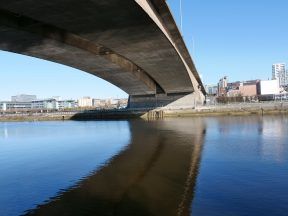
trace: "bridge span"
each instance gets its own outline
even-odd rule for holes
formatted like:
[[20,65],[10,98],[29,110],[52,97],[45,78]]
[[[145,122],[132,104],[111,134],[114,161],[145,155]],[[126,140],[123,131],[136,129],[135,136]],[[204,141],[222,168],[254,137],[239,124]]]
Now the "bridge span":
[[181,107],[190,107],[203,103],[205,91],[201,80],[179,30],[165,0],[51,0],[47,1],[31,0],[0,0],[0,49],[43,59],[69,66],[95,75],[117,86],[129,94],[129,106],[132,108],[168,106]]

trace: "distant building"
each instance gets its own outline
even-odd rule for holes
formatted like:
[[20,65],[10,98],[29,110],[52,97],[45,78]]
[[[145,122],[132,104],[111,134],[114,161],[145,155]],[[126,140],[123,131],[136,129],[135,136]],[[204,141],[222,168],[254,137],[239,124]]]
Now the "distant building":
[[118,108],[126,108],[128,105],[128,99],[126,98],[124,99],[119,99],[118,102]]
[[61,110],[65,109],[69,109],[76,108],[77,106],[77,102],[73,100],[61,100],[57,101],[58,105],[58,109],[63,109]]
[[49,98],[51,99],[36,100],[29,102],[13,102],[8,101],[0,102],[0,111],[15,111],[42,110],[51,110],[68,109],[74,108],[78,107],[76,101],[72,100],[64,100],[58,101],[53,98]]
[[92,105],[93,107],[97,107],[97,108],[101,107],[101,99],[93,99],[92,101]]
[[0,103],[0,110],[3,111],[16,111],[27,110],[31,109],[31,102],[19,102],[3,101],[1,102]]
[[239,90],[239,88],[241,84],[241,82],[237,81],[236,82],[228,83],[227,82],[227,86],[226,89],[227,93],[233,90]]
[[57,100],[52,98],[53,99],[49,99],[37,100],[31,102],[31,109],[41,110],[56,109],[54,110],[59,109]]
[[288,87],[288,69],[286,69],[286,82],[285,87]]
[[6,103],[7,102],[0,102],[0,111],[6,111],[7,110]]
[[78,100],[78,106],[81,107],[91,107],[93,106],[93,102],[92,98],[88,97],[84,97],[79,99]]
[[227,94],[228,97],[235,97],[242,96],[239,89],[232,89],[228,91]]
[[259,81],[261,80],[248,80],[250,81],[239,82],[239,81],[227,84],[227,95],[228,97],[245,96],[243,97],[252,96],[256,96],[257,94],[257,83],[261,82]]
[[272,67],[272,79],[274,80],[278,80],[280,88],[282,86],[284,86],[288,84],[288,73],[286,69],[286,64],[284,63],[276,63],[278,64],[273,64]]
[[245,96],[256,96],[257,94],[257,84],[261,81],[259,80],[250,80],[252,81],[247,81],[240,83],[239,90],[240,91],[240,95]]
[[259,96],[260,95],[273,95],[278,94],[280,93],[280,89],[278,80],[267,80],[265,81],[261,81],[259,82],[257,88]]
[[61,97],[59,96],[52,96],[51,99],[54,99],[58,101],[61,101]]
[[93,107],[103,109],[110,109],[121,108],[125,108],[127,107],[128,99],[93,99]]
[[97,108],[101,108],[99,109],[104,108],[107,106],[107,100],[103,99],[93,99],[93,107]]
[[37,100],[37,96],[36,95],[32,95],[20,94],[21,95],[12,96],[11,99],[12,102],[30,102],[34,100]]
[[216,85],[205,85],[205,89],[208,95],[217,95],[218,91],[218,86]]
[[108,103],[112,106],[117,106],[119,102],[119,101],[120,100],[111,98],[107,100],[107,104]]
[[227,94],[227,90],[228,78],[229,77],[225,76],[219,80],[218,87],[218,96],[225,96]]

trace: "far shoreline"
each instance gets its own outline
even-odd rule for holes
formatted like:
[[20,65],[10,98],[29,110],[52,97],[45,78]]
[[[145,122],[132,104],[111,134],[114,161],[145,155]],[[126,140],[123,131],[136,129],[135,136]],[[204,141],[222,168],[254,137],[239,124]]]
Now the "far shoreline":
[[79,112],[73,113],[69,112],[67,113],[63,112],[47,113],[33,113],[28,115],[14,114],[5,114],[0,115],[0,122],[21,122],[28,121],[26,122],[43,121],[59,121],[74,120],[78,121],[101,120],[117,120],[142,119],[146,120],[169,118],[201,117],[226,116],[243,116],[256,115],[260,116],[269,115],[288,115],[288,102],[284,102],[282,103],[272,103],[240,104],[235,104],[216,106],[202,106],[197,108],[191,109],[177,109],[159,108],[151,110],[131,110],[127,109],[119,110],[111,110],[95,111],[91,110],[87,112]]

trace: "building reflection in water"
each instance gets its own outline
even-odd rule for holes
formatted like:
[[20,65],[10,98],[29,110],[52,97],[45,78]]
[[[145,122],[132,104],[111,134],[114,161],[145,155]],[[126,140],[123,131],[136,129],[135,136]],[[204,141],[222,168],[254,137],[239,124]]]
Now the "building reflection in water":
[[219,134],[231,136],[230,135],[236,134],[237,136],[241,136],[249,134],[254,131],[253,135],[259,133],[261,134],[263,129],[262,130],[263,118],[260,116],[249,116],[249,118],[240,116],[224,116],[226,117],[221,117],[215,118],[212,120],[217,121],[217,127],[219,130]]
[[130,121],[130,127],[132,136],[130,145],[118,155],[113,157],[108,164],[73,187],[47,202],[28,212],[27,215],[118,215],[133,215],[137,216],[146,215],[190,215],[191,211],[190,207],[193,197],[203,146],[206,130],[204,120],[196,118],[192,120],[178,119],[149,122]]
[[[238,142],[242,142],[241,149],[250,149],[251,145],[255,146],[258,150],[259,154],[266,160],[271,160],[279,162],[284,161],[286,153],[288,149],[286,149],[287,145],[286,146],[287,141],[288,127],[287,117],[279,115],[277,116],[263,116],[249,116],[249,118],[238,117],[234,116],[230,117],[223,117],[215,118],[214,121],[217,121],[217,125],[218,131],[221,136],[236,137]],[[249,140],[254,142],[250,143],[248,142]],[[236,143],[231,143],[232,145]],[[250,147],[247,147],[248,144]]]
[[7,139],[9,136],[7,126],[5,124],[1,124],[3,125],[0,125],[0,140],[2,138]]
[[264,118],[263,120],[262,145],[261,150],[262,156],[266,159],[271,159],[280,162],[285,160],[286,153],[288,149],[287,148],[287,136],[288,132],[287,121],[287,117],[280,117],[276,118],[272,116]]

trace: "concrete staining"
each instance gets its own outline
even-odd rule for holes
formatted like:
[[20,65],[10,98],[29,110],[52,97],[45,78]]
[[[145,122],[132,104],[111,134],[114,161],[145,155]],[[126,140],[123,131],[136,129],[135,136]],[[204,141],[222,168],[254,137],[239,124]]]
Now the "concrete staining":
[[130,95],[130,108],[164,106],[171,104],[192,106],[203,101],[203,94],[199,88],[204,89],[195,67],[179,31],[165,1],[161,0],[125,0],[52,0],[48,1],[30,0],[0,0],[0,49],[7,51],[23,54],[63,64],[88,72],[106,80],[122,89]]

